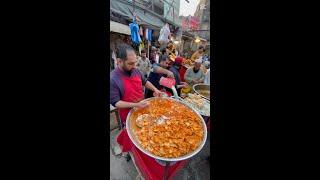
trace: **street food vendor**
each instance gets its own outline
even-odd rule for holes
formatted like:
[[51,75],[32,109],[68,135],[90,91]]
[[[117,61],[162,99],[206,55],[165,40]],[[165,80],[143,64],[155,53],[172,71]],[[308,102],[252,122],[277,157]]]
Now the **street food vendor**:
[[119,59],[119,65],[116,69],[111,72],[110,87],[110,103],[117,108],[119,108],[119,112],[122,123],[126,124],[125,123],[126,117],[132,107],[138,107],[142,108],[148,105],[147,103],[139,102],[144,99],[143,85],[154,92],[156,96],[159,96],[161,93],[153,84],[146,79],[143,75],[136,67],[137,58],[134,49],[128,45],[124,44],[119,47],[117,56]]
[[204,47],[201,45],[200,45],[197,51],[191,56],[191,60],[194,61],[197,59],[199,59],[202,55],[203,57],[204,51]]
[[204,82],[205,75],[203,71],[200,70],[201,64],[202,64],[202,60],[201,59],[197,59],[194,64],[194,67],[189,68],[186,72],[184,78],[187,83],[192,86],[195,84],[202,83]]
[[[149,104],[140,102],[144,98],[144,94],[142,88],[143,84],[147,88],[155,92],[155,95],[159,96],[161,92],[147,80],[146,80],[142,74],[135,66],[137,60],[136,55],[134,51],[129,45],[124,45],[119,48],[118,54],[119,62],[119,66],[111,73],[110,86],[110,103],[119,109],[122,123],[125,123],[126,118],[131,108],[136,107],[145,107]],[[153,158],[147,155],[137,148],[133,144],[128,135],[126,128],[123,128],[117,137],[117,142],[121,147],[122,153],[126,152],[130,152],[130,153],[134,159],[134,161],[137,166],[145,179],[155,180],[160,178],[164,176],[166,172],[169,179],[173,174],[186,165],[187,161],[180,161],[173,164],[169,166],[167,171],[165,170],[164,166],[160,164]],[[165,68],[158,67],[155,72],[164,72],[169,71],[171,76],[173,76],[172,72],[168,70],[162,71]]]

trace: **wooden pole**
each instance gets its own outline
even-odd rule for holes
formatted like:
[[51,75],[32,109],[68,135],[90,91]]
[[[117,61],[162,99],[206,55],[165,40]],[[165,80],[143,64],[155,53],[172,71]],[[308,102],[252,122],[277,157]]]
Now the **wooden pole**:
[[151,0],[152,6],[152,11],[154,11],[154,0]]
[[150,59],[149,46],[149,39],[148,42],[147,40],[148,44],[147,46],[148,46],[147,50],[148,52],[147,53],[149,61]]

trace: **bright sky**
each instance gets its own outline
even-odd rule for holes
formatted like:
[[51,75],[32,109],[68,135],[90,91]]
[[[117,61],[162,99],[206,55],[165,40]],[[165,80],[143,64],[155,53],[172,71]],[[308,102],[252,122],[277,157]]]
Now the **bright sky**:
[[187,0],[190,2],[188,3],[187,4],[186,0],[180,0],[180,4],[179,17],[180,15],[185,16],[191,15],[193,16],[196,10],[198,3],[199,5],[200,0]]

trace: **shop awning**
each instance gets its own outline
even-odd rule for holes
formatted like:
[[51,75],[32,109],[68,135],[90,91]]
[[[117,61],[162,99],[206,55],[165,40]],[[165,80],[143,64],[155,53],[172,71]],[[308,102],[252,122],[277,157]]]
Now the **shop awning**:
[[131,35],[130,29],[128,25],[125,25],[117,22],[111,21],[110,22],[110,32],[115,32],[128,35]]
[[132,18],[132,15],[128,9],[128,6],[127,8],[126,4],[116,1],[110,1],[110,10],[125,17],[126,18]]
[[[136,6],[135,11],[138,17],[138,18],[142,21],[138,23],[140,24],[153,29],[159,29],[163,27],[164,23],[161,19],[146,11],[144,11],[138,7],[137,8]],[[125,18],[129,20],[132,20],[133,16],[133,9],[132,5],[129,4],[120,0],[116,1],[110,1],[110,10],[121,15]]]

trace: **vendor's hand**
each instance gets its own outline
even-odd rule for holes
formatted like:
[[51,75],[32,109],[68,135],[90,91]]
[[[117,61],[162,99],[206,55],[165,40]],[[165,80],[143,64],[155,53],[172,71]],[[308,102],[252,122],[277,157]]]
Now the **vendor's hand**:
[[167,77],[172,78],[174,78],[174,76],[173,72],[169,71],[167,74]]
[[144,108],[148,106],[150,104],[147,102],[139,102],[135,104],[135,107],[138,108]]
[[181,86],[182,85],[188,86],[188,83],[184,82],[181,82]]
[[164,93],[160,91],[161,90],[156,89],[153,94],[155,97],[159,97]]
[[189,86],[186,84],[181,84],[177,86],[179,87],[177,88],[184,88]]

